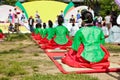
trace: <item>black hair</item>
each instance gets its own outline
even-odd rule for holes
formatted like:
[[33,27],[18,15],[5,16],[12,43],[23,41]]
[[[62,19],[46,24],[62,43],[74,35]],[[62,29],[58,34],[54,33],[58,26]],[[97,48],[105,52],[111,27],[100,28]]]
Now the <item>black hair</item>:
[[53,24],[53,23],[50,19],[48,22],[49,27],[52,28]]
[[58,25],[62,25],[62,24],[64,21],[63,17],[60,15],[58,17]]
[[46,23],[43,23],[43,27],[45,30],[46,26]]
[[17,8],[14,8],[14,10],[17,10]]
[[9,9],[10,12],[13,10]]
[[93,22],[93,18],[92,13],[86,10],[82,11],[81,12],[82,16],[82,20],[86,23],[92,23]]
[[9,26],[13,26],[13,24],[11,22]]
[[75,26],[75,23],[72,23],[72,26]]
[[37,23],[36,26],[36,28],[41,28],[43,26],[39,23]]

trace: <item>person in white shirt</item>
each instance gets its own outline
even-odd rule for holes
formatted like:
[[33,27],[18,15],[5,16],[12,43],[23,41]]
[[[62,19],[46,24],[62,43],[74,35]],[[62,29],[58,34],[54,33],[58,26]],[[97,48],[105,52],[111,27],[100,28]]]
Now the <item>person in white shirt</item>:
[[38,12],[39,11],[36,11],[35,17],[36,19],[39,15],[40,16]]
[[78,24],[77,26],[74,22],[70,24],[72,25],[72,26],[70,30],[70,36],[73,38],[75,34],[79,29]]
[[78,26],[80,29],[83,25],[82,24],[82,19],[80,17],[78,20]]
[[21,18],[21,22],[24,23],[25,21],[25,15],[24,11],[22,11]]
[[104,34],[104,35],[106,39],[109,35],[109,32],[107,27],[105,23],[104,21],[101,28]]
[[33,32],[34,32],[34,20],[32,16],[30,16],[30,18],[28,20],[28,24],[30,28],[30,31]]
[[120,14],[117,18],[116,23],[117,21],[116,25],[114,24],[112,28],[110,30],[110,38],[111,42],[116,44],[120,44],[120,16],[119,18]]
[[97,21],[98,22],[98,26],[101,27],[102,25],[102,18],[99,14],[98,16]]
[[21,31],[19,29],[19,24],[20,26],[19,21],[19,19],[17,15],[15,15],[14,21],[15,27],[15,31],[17,32]]
[[110,23],[111,17],[110,12],[108,11],[106,16],[105,17],[105,22],[108,28],[109,31],[111,27],[111,21]]

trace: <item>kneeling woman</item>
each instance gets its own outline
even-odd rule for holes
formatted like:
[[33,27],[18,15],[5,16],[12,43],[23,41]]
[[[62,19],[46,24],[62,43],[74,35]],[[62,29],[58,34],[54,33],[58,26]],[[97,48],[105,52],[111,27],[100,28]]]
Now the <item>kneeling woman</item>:
[[4,38],[5,37],[1,29],[0,30],[0,40]]
[[101,69],[105,69],[109,67],[109,60],[108,62],[109,53],[106,49],[102,44],[104,43],[104,35],[101,29],[95,26],[93,26],[93,21],[92,14],[90,12],[86,11],[82,11],[82,18],[85,24],[84,23],[84,27],[77,31],[77,33],[75,35],[74,40],[72,45],[72,49],[70,49],[68,53],[62,58],[62,62],[70,66],[75,67],[86,68]]
[[40,42],[38,41],[42,39],[42,35],[43,33],[41,27],[43,26],[39,23],[37,23],[36,25],[36,29],[35,27],[33,34],[32,32],[32,36],[35,40],[39,40],[37,41]]
[[54,28],[54,37],[50,42],[47,47],[48,48],[53,48],[51,49],[58,48],[65,49],[68,47],[66,46],[71,46],[72,44],[72,42],[69,38],[69,34],[68,29],[64,26],[62,25],[64,21],[63,17],[62,16],[58,16],[58,26]]

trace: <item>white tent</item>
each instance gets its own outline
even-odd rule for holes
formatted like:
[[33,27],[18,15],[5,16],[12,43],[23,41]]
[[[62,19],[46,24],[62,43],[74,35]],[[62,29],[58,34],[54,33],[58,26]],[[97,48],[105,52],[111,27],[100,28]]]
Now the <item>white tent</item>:
[[0,8],[0,21],[5,22],[6,22],[8,18],[10,8],[13,12],[14,11],[14,7],[9,5],[1,5]]

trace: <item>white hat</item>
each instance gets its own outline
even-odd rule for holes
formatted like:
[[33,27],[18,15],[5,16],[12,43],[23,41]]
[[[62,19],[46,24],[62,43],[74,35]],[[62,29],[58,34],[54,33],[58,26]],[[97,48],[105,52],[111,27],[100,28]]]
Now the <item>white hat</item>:
[[117,18],[117,24],[119,24],[120,26],[120,14]]

